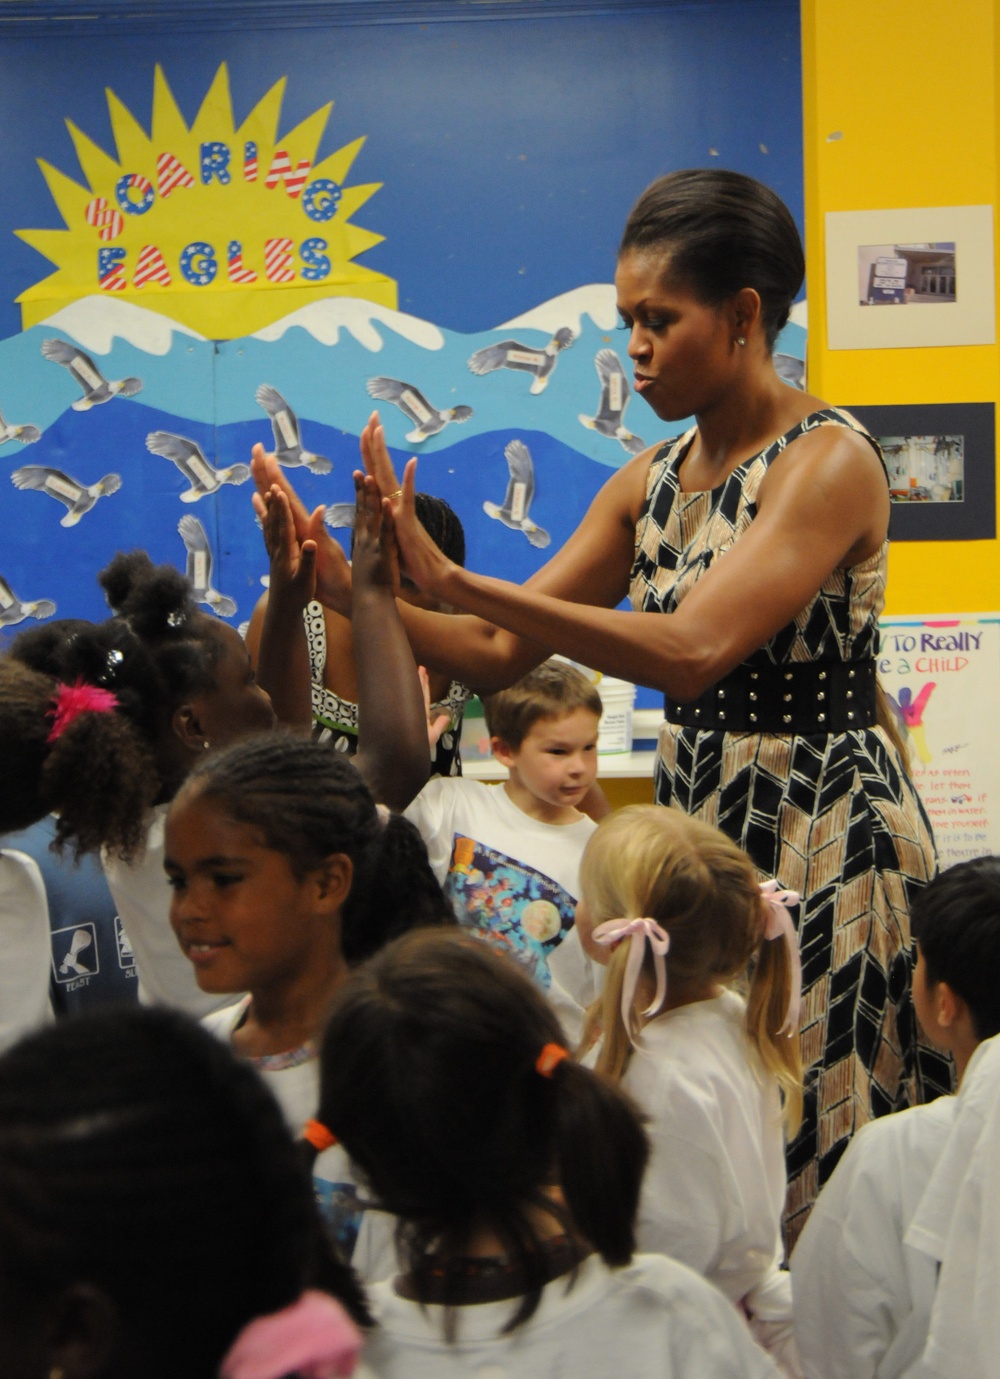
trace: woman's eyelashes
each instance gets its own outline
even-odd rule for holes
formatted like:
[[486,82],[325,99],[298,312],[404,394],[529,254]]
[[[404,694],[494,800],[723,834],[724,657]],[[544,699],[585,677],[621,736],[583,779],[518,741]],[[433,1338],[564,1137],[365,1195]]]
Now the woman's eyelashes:
[[[639,319],[640,326],[654,333],[659,333],[666,329],[672,322],[668,317],[650,315]],[[615,329],[625,331],[632,331],[636,322],[620,314],[620,319]]]

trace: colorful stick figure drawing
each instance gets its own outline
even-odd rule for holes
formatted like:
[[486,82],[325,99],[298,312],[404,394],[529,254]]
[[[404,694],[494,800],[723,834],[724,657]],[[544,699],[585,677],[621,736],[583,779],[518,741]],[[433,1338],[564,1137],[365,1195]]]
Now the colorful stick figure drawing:
[[923,719],[923,712],[932,693],[936,686],[936,682],[928,682],[919,692],[914,700],[911,689],[907,686],[900,687],[898,702],[891,694],[887,696],[900,724],[904,738],[912,737],[920,761],[926,765],[932,760],[927,744]]

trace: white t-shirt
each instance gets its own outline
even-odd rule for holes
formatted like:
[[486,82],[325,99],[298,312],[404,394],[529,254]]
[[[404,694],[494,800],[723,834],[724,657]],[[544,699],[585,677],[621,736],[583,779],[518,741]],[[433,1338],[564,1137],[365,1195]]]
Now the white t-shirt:
[[232,1004],[235,994],[207,994],[198,987],[193,966],[183,954],[170,924],[169,916],[171,892],[163,867],[165,822],[169,804],[163,804],[151,810],[144,851],[129,864],[107,854],[101,854],[104,873],[133,953],[139,985],[139,999],[144,1004],[162,1005],[179,1009],[196,1018]]
[[599,997],[603,991],[606,968],[588,956],[583,947],[575,924],[566,937],[551,954],[548,960],[551,982],[548,994],[550,1003],[556,1011],[566,1035],[568,1047],[572,1049],[578,1046],[582,1037],[586,1011]]
[[717,998],[695,1002],[665,1013],[644,1027],[622,1082],[647,1116],[652,1151],[640,1202],[637,1237],[640,1249],[670,1254],[714,1282],[733,1303],[744,1302],[749,1312],[765,1321],[792,1321],[789,1275],[779,1268],[783,1257],[781,1218],[787,1188],[780,1097],[777,1081],[762,1070],[745,1030],[745,1003],[736,993],[725,989]]
[[579,867],[584,847],[597,826],[587,815],[568,825],[546,824],[527,815],[510,799],[503,785],[489,785],[466,778],[432,778],[404,813],[417,827],[428,849],[431,865],[462,923],[519,960],[543,987],[549,988],[548,957],[572,928],[579,889]]
[[904,1243],[904,1237],[954,1122],[956,1098],[943,1096],[933,1102],[871,1121],[857,1133],[817,1200],[791,1260],[796,1335],[807,1379],[893,1379],[921,1372],[911,1368],[923,1353],[937,1281],[935,1261]]
[[[319,1208],[344,1258],[350,1261],[365,1282],[376,1282],[388,1277],[397,1267],[393,1240],[394,1218],[383,1212],[369,1210],[346,1152],[339,1144],[318,1153],[313,1168],[313,1183]],[[306,1121],[316,1116],[319,1099],[319,1059],[315,1046],[307,1045],[283,1054],[247,1059],[260,1074],[280,1106],[291,1134],[299,1139]],[[233,1005],[203,1018],[202,1025],[221,1040],[231,1044],[232,1036],[245,1015],[251,999],[248,995]]]
[[48,907],[43,879],[36,863],[25,854],[12,850],[0,850],[0,1032],[0,1051],[5,1050],[23,1036],[53,1021],[50,999],[51,951]]
[[945,1379],[995,1379],[1000,1372],[1000,1269],[997,1254],[1000,1224],[1000,1042],[1000,1035],[983,1042],[970,1060],[957,1095],[954,1122],[906,1236],[906,1245],[923,1251],[940,1266],[921,1372]]
[[547,1284],[532,1319],[508,1334],[501,1334],[517,1304],[512,1300],[457,1308],[457,1337],[451,1344],[444,1339],[442,1306],[422,1306],[397,1296],[390,1281],[371,1289],[372,1306],[379,1324],[370,1334],[364,1354],[365,1367],[378,1379],[776,1379],[778,1372],[769,1357],[753,1342],[745,1322],[718,1292],[684,1266],[663,1257],[637,1256],[628,1267],[611,1271],[596,1256],[585,1260],[568,1292],[566,1276]]

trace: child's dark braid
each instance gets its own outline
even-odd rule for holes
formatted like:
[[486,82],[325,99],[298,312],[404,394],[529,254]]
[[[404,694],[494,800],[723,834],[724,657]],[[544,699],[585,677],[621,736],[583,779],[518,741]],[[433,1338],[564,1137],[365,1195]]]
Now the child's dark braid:
[[98,576],[112,610],[124,620],[150,653],[161,676],[168,708],[182,702],[189,694],[212,688],[219,646],[210,633],[213,620],[199,610],[192,596],[190,582],[170,565],[154,566],[144,551],[134,551],[128,554],[119,553]]
[[435,543],[448,559],[461,566],[465,565],[465,538],[464,529],[458,516],[445,500],[423,493],[416,493],[415,498],[415,510],[417,518]]
[[[29,1301],[83,1280],[105,1289],[147,1342],[150,1374],[209,1379],[241,1326],[253,1317],[281,1309],[312,1283],[343,1283],[336,1291],[360,1321],[368,1318],[351,1273],[328,1255],[309,1183],[273,1098],[252,1068],[238,1063],[224,1045],[181,1016],[161,1010],[124,1008],[66,1021],[27,1040],[0,1059],[0,1234],[4,1282]],[[162,1326],[164,1314],[183,1320],[181,1325]]]

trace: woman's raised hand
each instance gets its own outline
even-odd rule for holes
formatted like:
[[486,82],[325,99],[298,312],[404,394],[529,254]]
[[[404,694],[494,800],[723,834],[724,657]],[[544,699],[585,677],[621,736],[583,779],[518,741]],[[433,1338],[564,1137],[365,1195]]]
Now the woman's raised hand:
[[375,480],[382,496],[397,505],[401,494],[401,488],[385,442],[384,429],[381,424],[378,411],[373,411],[361,433],[360,444],[362,458],[366,473]]
[[266,496],[276,487],[285,495],[294,535],[300,545],[311,540],[315,545],[315,596],[320,602],[345,616],[349,616],[351,591],[350,567],[339,544],[330,533],[323,520],[325,509],[322,505],[310,514],[288,480],[273,454],[267,454],[259,442],[252,449],[251,470],[256,488],[252,500],[255,511],[264,526],[267,516]]
[[403,483],[400,495],[391,505],[401,570],[421,591],[436,595],[443,595],[445,583],[455,567],[434,542],[416,516],[415,503],[415,488],[417,461],[416,456],[408,461],[404,470]]

